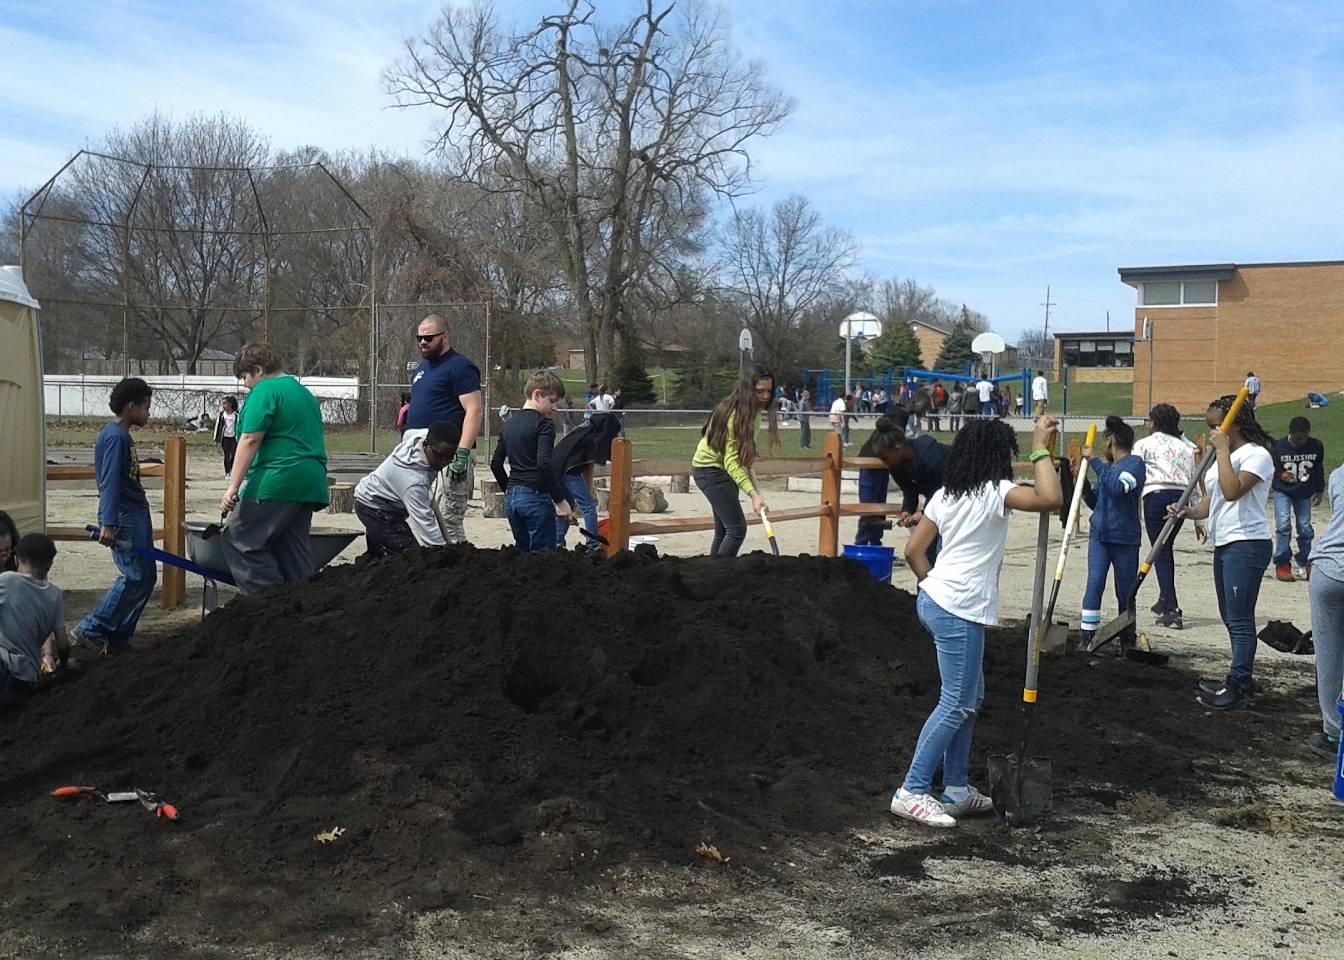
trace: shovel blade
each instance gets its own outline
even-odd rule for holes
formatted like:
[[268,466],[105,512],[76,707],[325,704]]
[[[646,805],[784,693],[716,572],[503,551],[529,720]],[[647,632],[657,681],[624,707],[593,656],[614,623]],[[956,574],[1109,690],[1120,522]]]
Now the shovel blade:
[[1131,608],[1099,628],[1087,648],[1088,653],[1094,652],[1127,630],[1133,628],[1136,622],[1136,612]]
[[1041,635],[1039,649],[1041,653],[1058,654],[1066,651],[1069,637],[1069,628],[1067,624],[1053,623],[1047,626]]
[[1027,826],[1036,824],[1049,813],[1053,805],[1053,764],[1049,758],[1028,757],[1021,761],[1015,753],[1010,755],[989,758],[989,784],[995,812],[1010,826]]

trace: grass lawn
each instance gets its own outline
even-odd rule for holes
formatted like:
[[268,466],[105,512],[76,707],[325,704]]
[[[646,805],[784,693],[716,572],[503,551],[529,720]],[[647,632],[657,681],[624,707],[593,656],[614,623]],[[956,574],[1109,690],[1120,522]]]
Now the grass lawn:
[[[1069,384],[1067,399],[1067,414],[1072,415],[1101,416],[1118,413],[1128,417],[1132,408],[1132,383],[1076,383]],[[1052,410],[1061,409],[1064,402],[1064,392],[1062,384],[1052,383],[1050,387],[1050,406]]]

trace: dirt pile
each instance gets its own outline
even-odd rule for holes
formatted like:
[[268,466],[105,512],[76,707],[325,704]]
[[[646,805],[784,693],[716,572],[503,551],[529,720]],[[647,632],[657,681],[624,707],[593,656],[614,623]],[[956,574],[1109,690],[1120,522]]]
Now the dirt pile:
[[[792,837],[848,831],[879,819],[937,691],[935,659],[906,593],[877,584],[856,564],[819,558],[659,559],[648,552],[612,560],[452,548],[328,570],[306,585],[231,603],[196,628],[152,650],[101,664],[2,721],[0,744],[7,768],[0,779],[0,881],[10,914],[126,931],[157,917],[180,928],[246,927],[247,937],[358,927],[369,934],[402,923],[408,910],[470,904],[473,898],[525,886],[558,892],[599,881],[603,870],[641,859],[693,863],[698,842],[714,843],[733,864],[765,871]],[[1196,723],[1189,675],[1127,663],[1053,660],[1043,667],[1035,743],[1055,760],[1059,796],[1121,798],[1139,791],[1171,799],[1200,787],[1191,760],[1247,745],[1245,716]],[[977,757],[1012,749],[1021,679],[1021,631],[995,633],[987,657],[988,698],[977,729]],[[66,783],[154,789],[179,807],[185,818],[172,826],[125,805],[54,803],[46,794]],[[345,832],[328,844],[313,838],[338,826]]]

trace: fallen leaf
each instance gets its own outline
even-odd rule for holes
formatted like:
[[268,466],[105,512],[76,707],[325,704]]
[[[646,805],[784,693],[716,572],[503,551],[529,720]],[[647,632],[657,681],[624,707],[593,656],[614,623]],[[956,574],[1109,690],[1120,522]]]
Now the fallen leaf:
[[724,857],[716,846],[708,845],[701,843],[695,850],[697,855],[706,860],[716,863],[726,863],[728,859]]
[[326,831],[316,834],[313,839],[317,842],[324,844],[332,843],[340,837],[346,832],[345,828],[338,826]]

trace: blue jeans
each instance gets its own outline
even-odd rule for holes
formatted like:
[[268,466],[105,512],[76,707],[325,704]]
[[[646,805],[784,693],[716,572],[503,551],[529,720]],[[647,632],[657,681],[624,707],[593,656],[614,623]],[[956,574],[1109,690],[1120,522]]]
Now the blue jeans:
[[[1310,554],[1314,536],[1314,530],[1311,520],[1311,498],[1293,499],[1282,493],[1274,491],[1273,501],[1276,532],[1273,562],[1276,566],[1288,564],[1294,558],[1299,565],[1305,565]],[[1295,526],[1298,549],[1295,559],[1291,551],[1291,542]]]
[[[594,534],[598,532],[598,522],[596,500],[591,496],[586,478],[582,473],[565,474],[564,479],[565,490],[570,496],[582,518],[583,528]],[[566,518],[556,517],[556,526],[557,546],[564,547],[570,523]],[[594,541],[590,545],[595,548],[599,545]]]
[[1344,581],[1337,580],[1321,572],[1316,572],[1310,580],[1309,593],[1316,664],[1317,689],[1323,730],[1330,737],[1340,736],[1340,718],[1337,705],[1344,687]]
[[[157,579],[157,568],[154,561],[138,555],[127,549],[112,547],[111,552],[120,576],[106,592],[96,608],[78,624],[77,629],[87,637],[104,639],[110,646],[124,646],[129,644],[144,608],[151,596]],[[118,519],[117,540],[141,547],[153,548],[152,520],[148,512],[121,513]]]
[[978,403],[978,412],[981,417],[990,417],[997,416],[998,412],[996,405],[991,401],[982,401]]
[[1232,660],[1227,679],[1228,686],[1244,692],[1250,692],[1257,641],[1255,610],[1263,574],[1271,560],[1271,542],[1267,540],[1233,541],[1215,548],[1213,569],[1220,616],[1228,632],[1231,644]]
[[[1156,556],[1153,564],[1159,586],[1159,602],[1164,613],[1180,610],[1175,584],[1173,543],[1184,521],[1178,521],[1167,544]],[[1170,490],[1158,490],[1142,498],[1145,525],[1150,544],[1156,541],[1167,520],[1167,508],[1180,499],[1182,491]]]
[[506,489],[504,505],[505,512],[519,550],[523,552],[542,552],[555,549],[557,545],[555,504],[550,495],[521,485],[511,485]]
[[935,642],[941,686],[939,700],[922,729],[903,786],[912,793],[930,793],[934,776],[941,763],[944,788],[967,786],[969,779],[969,756],[976,714],[984,693],[983,662],[985,625],[965,620],[945,611],[922,590],[916,599],[919,620]]
[[1107,543],[1090,538],[1088,552],[1088,576],[1082,605],[1080,626],[1083,631],[1096,631],[1100,625],[1102,604],[1108,575],[1113,571],[1113,589],[1117,602],[1118,612],[1124,613],[1128,592],[1133,586],[1138,570],[1138,545]]

